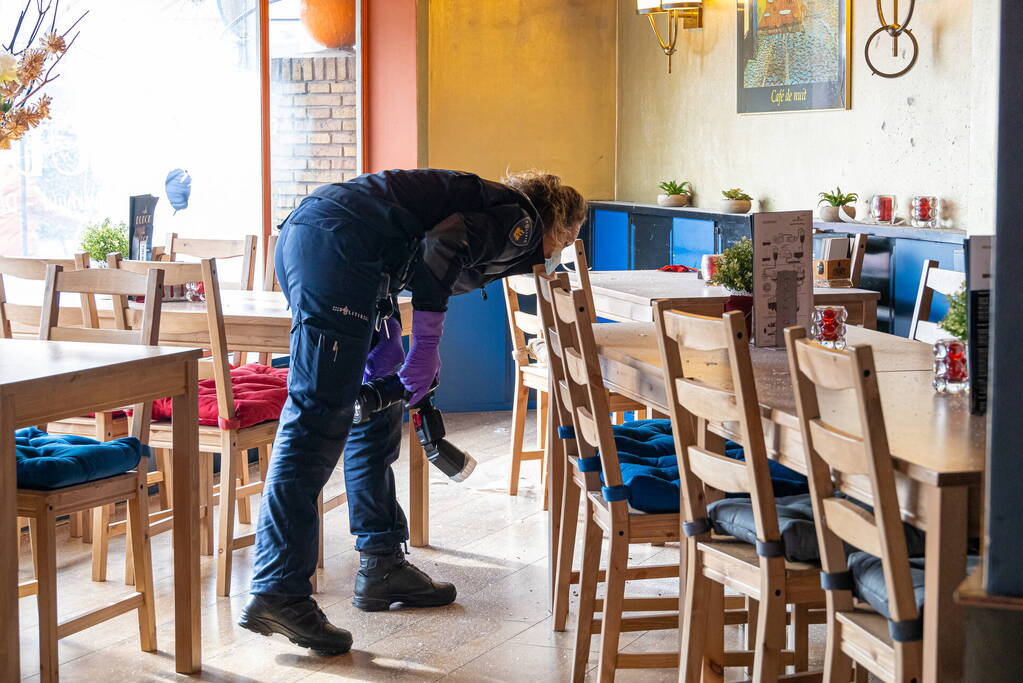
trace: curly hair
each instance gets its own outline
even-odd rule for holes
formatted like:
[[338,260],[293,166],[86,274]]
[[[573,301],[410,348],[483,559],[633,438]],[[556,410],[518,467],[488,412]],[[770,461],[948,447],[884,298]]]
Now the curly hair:
[[544,224],[544,230],[555,238],[558,243],[566,244],[577,238],[580,226],[587,214],[587,202],[574,187],[562,184],[560,176],[533,169],[517,173],[509,173],[502,178],[501,182],[517,190],[527,196],[537,209]]

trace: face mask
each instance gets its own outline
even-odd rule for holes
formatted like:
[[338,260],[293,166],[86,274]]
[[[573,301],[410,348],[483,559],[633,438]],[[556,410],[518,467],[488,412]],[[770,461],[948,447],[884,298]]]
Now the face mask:
[[545,259],[544,265],[547,275],[551,275],[558,267],[561,263],[561,248],[554,251],[551,257]]

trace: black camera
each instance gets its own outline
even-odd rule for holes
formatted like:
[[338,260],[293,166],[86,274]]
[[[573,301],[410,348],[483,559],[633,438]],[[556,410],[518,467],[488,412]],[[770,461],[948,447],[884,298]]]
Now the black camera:
[[[446,434],[442,414],[433,403],[433,388],[430,393],[418,403],[409,407],[417,411],[411,417],[412,425],[429,461],[455,482],[462,482],[472,473],[476,465],[474,458],[445,439]],[[361,386],[355,405],[353,423],[358,424],[368,419],[370,415],[400,402],[405,404],[411,396],[402,384],[397,374],[371,380]]]

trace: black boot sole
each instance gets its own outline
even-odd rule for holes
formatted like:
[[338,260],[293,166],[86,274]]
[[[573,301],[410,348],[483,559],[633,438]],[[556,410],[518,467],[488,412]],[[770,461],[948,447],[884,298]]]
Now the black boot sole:
[[452,591],[450,595],[429,596],[419,595],[394,595],[387,598],[375,598],[360,596],[353,596],[352,603],[356,608],[366,612],[388,611],[392,604],[400,603],[407,607],[421,608],[440,607],[453,603],[457,596],[456,592]]
[[346,654],[350,651],[352,644],[352,638],[348,639],[347,645],[341,646],[329,646],[325,647],[321,645],[297,635],[278,622],[256,617],[250,617],[243,614],[237,623],[243,628],[263,636],[269,636],[275,633],[285,636],[289,641],[298,646],[310,649],[316,654],[322,656],[334,656]]

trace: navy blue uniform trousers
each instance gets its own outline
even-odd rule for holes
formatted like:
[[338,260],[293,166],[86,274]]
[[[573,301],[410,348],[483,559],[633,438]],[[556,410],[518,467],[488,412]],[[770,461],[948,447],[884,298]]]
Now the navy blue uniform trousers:
[[281,287],[293,311],[288,397],[282,413],[262,497],[257,533],[252,593],[300,596],[311,595],[310,579],[316,568],[319,524],[317,498],[344,451],[344,468],[351,532],[357,536],[356,549],[368,551],[396,548],[408,538],[407,520],[396,498],[392,464],[398,457],[401,439],[402,407],[398,404],[353,427],[353,406],[362,382],[365,363],[374,338],[376,302],[383,277],[385,252],[395,246],[379,233],[360,221],[327,217],[314,204],[297,209],[282,226],[276,253],[276,266]]

